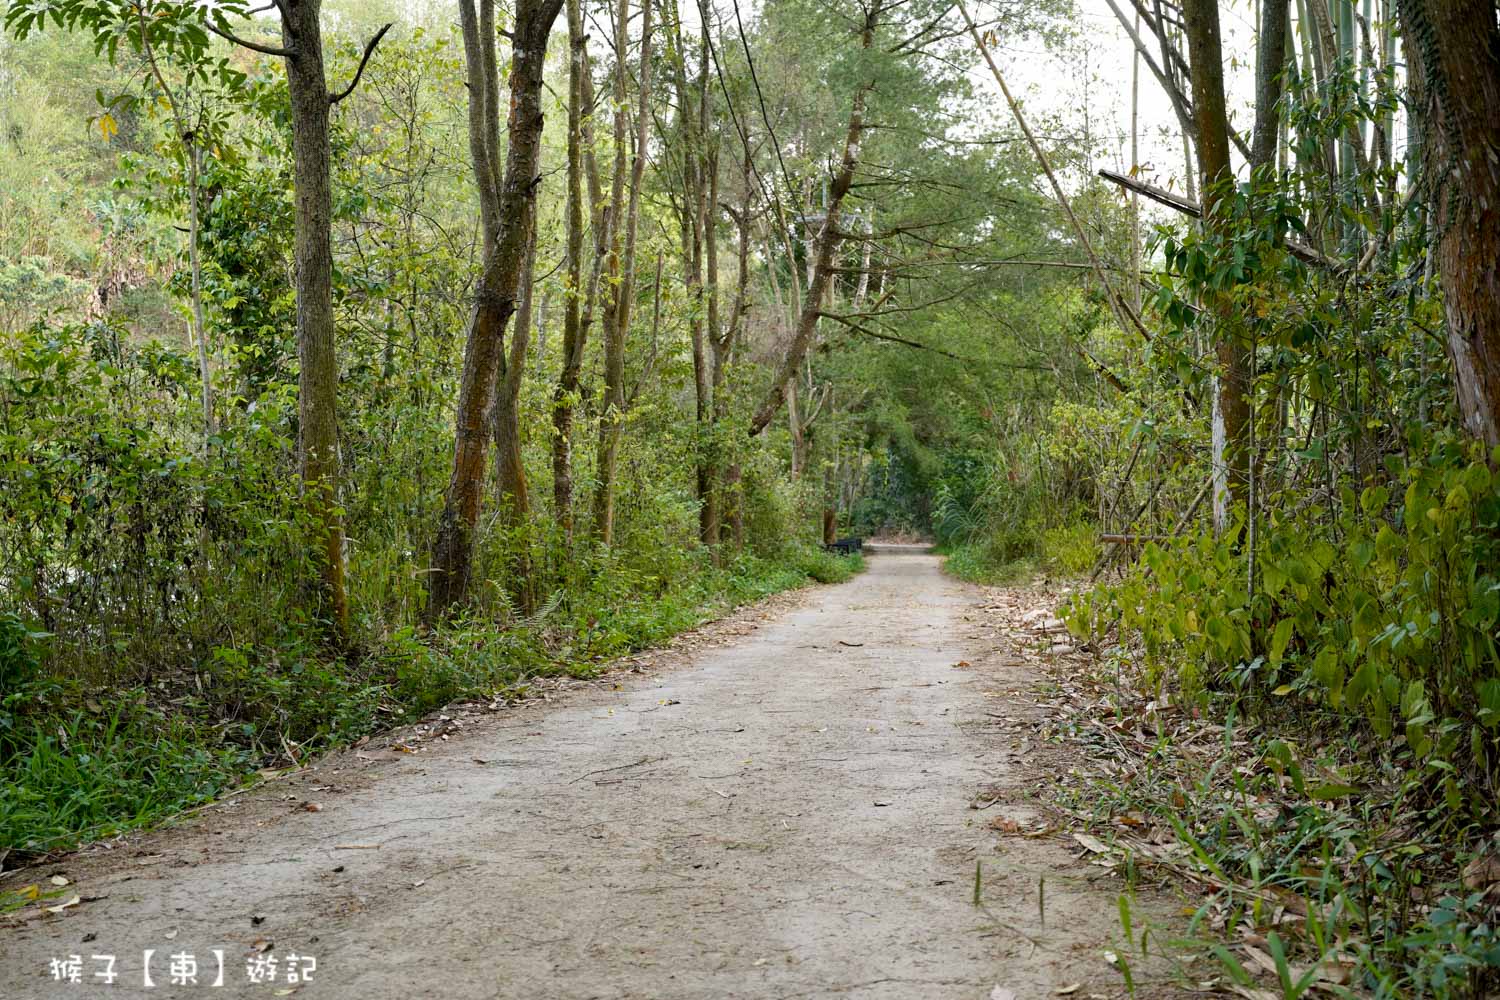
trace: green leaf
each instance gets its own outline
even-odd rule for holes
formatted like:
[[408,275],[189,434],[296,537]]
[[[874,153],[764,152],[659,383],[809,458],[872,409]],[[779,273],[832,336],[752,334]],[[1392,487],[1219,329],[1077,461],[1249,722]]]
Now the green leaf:
[[1269,656],[1271,664],[1279,664],[1282,659],[1293,634],[1294,621],[1290,618],[1283,618],[1275,627],[1270,645]]
[[1373,661],[1366,656],[1347,683],[1345,693],[1348,703],[1352,707],[1358,707],[1371,692],[1375,690],[1377,679]]

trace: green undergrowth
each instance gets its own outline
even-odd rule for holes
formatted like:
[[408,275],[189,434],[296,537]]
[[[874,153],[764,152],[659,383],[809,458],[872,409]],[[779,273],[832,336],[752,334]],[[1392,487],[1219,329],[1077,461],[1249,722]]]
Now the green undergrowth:
[[1253,970],[1240,943],[1248,936],[1276,963],[1271,935],[1294,976],[1278,978],[1276,996],[1301,996],[1317,969],[1336,966],[1353,996],[1479,998],[1500,990],[1500,655],[1500,474],[1500,458],[1446,435],[1413,439],[1407,455],[1387,458],[1384,484],[1344,487],[1322,504],[1271,503],[1256,531],[1204,532],[1145,549],[1141,562],[1117,583],[1076,596],[1063,614],[1074,634],[1101,649],[1126,680],[1104,700],[1113,716],[1100,721],[1125,734],[1110,753],[1133,758],[1078,801],[1097,820],[1130,816],[1159,830],[1180,850],[1180,863],[1219,887],[1194,914],[1195,931],[1216,931],[1232,943],[1219,957],[1225,974],[1237,981]]
[[674,581],[661,580],[615,566],[564,594],[554,595],[504,628],[477,618],[457,620],[432,631],[400,628],[341,658],[332,659],[304,632],[291,628],[274,643],[252,648],[215,645],[193,669],[167,673],[120,689],[51,677],[45,671],[48,635],[29,629],[14,615],[0,619],[0,864],[13,868],[17,862],[152,824],[252,781],[260,768],[284,765],[416,718],[458,699],[495,696],[523,697],[530,679],[551,675],[593,676],[621,655],[653,646],[749,602],[811,582],[841,582],[863,569],[862,560],[798,545],[770,558],[744,554],[716,569],[704,561]]
[[1043,573],[1063,577],[1076,577],[1087,573],[1097,560],[1100,551],[1097,529],[1088,524],[1074,524],[1039,531],[1033,551],[1018,555],[1014,546],[1005,541],[987,538],[942,546],[939,550],[945,557],[945,570],[963,581],[984,585],[1001,586],[1023,583]]
[[[1496,838],[1491,824],[1475,817],[1452,817],[1410,773],[1410,761],[1402,750],[1375,755],[1359,740],[1281,711],[1242,716],[1236,701],[1215,698],[1201,714],[1178,710],[1147,685],[1130,690],[1102,685],[1110,694],[1062,723],[1064,739],[1093,744],[1093,765],[1075,768],[1053,791],[1054,801],[1093,833],[1126,881],[1127,897],[1138,886],[1173,882],[1184,897],[1185,925],[1149,927],[1155,950],[1180,962],[1185,981],[1216,981],[1259,992],[1241,994],[1280,999],[1312,995],[1391,998],[1476,998],[1492,996],[1500,955],[1494,908]],[[1137,912],[1135,933],[1147,949],[1148,927]],[[1134,687],[1128,667],[1117,664],[1127,687]]]

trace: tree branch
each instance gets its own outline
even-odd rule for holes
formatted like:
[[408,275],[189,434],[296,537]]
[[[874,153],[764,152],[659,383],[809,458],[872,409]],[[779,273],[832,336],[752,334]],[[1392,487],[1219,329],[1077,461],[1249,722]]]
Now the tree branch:
[[367,44],[353,79],[345,89],[337,94],[329,96],[330,104],[336,104],[350,95],[358,85],[368,62],[376,48],[384,36],[392,27],[394,23],[385,23]]
[[211,20],[205,20],[204,25],[211,32],[239,46],[268,55],[286,58],[292,58],[297,54],[296,50],[253,42],[238,36],[227,29],[219,27]]
[[[1106,169],[1100,169],[1097,175],[1116,184],[1184,214],[1197,218],[1202,216],[1202,208],[1197,202],[1124,174]],[[1326,255],[1307,245],[1294,240],[1285,240],[1284,245],[1291,255],[1305,263],[1334,270],[1346,269],[1349,265],[1346,261]]]
[[985,361],[956,354],[943,349],[897,336],[880,332],[858,323],[843,315],[824,313],[825,317],[835,320],[851,331],[878,340],[927,351],[967,364],[1018,370],[1050,371],[1047,366],[1019,364],[993,361]]

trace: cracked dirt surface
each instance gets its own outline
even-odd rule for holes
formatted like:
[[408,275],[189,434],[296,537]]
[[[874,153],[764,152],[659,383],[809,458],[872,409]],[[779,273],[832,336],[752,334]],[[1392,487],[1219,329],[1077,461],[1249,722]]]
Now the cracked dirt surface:
[[[941,574],[939,557],[895,546],[872,554],[864,575],[775,604],[754,627],[696,649],[667,671],[628,675],[476,720],[448,741],[371,764],[345,752],[185,825],[41,868],[27,877],[66,874],[85,902],[0,931],[0,998],[263,996],[382,998],[929,998],[1046,997],[1123,996],[1123,979],[1102,957],[1120,938],[1114,883],[1061,838],[1002,836],[988,825],[1000,812],[1021,825],[1034,821],[1027,797],[1045,777],[1012,736],[1036,677],[1014,658],[994,654],[969,623],[982,592]],[[199,965],[198,986],[170,985],[169,956],[193,952]],[[276,984],[251,984],[245,967],[255,954],[279,956]],[[81,955],[82,985],[53,982],[49,960]],[[286,983],[288,953],[317,958],[312,982]],[[1159,968],[1135,969],[1140,995],[1168,996]],[[100,952],[117,956],[113,987],[91,980]],[[1168,917],[1169,901],[1142,897],[1137,910]],[[152,990],[142,989],[143,950],[154,949]],[[225,986],[214,989],[216,950],[224,952]],[[981,906],[974,905],[976,861],[982,865]]]

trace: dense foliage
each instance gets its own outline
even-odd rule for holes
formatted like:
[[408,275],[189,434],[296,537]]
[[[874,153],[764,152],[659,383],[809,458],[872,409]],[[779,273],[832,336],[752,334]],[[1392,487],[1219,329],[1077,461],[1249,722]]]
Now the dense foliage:
[[[1382,996],[1482,995],[1500,966],[1489,896],[1464,867],[1493,862],[1500,747],[1500,455],[1484,337],[1500,338],[1482,165],[1453,169],[1490,117],[1444,73],[1445,6],[1412,0],[1375,19],[1346,2],[1262,3],[1260,69],[1251,144],[1229,130],[1214,2],[1141,6],[1142,51],[1188,134],[1185,197],[1126,174],[1091,176],[1115,143],[1063,113],[1041,142],[976,87],[982,47],[1030,44],[1077,56],[1067,4],[784,0],[740,7],[672,0],[479,0],[403,12],[387,33],[379,3],[264,8],[158,0],[6,4],[0,70],[0,672],[0,848],[32,855],[143,822],[215,795],[247,776],[468,696],[520,690],[541,672],[581,672],[771,591],[856,570],[821,547],[844,534],[933,538],[958,576],[990,583],[1033,572],[1088,579],[1066,612],[1076,637],[1150,687],[1261,741],[1256,774],[1236,788],[1166,778],[1148,807],[1170,816],[1219,880],[1253,879],[1244,925],[1258,933],[1260,891],[1274,886],[1321,913],[1281,957],[1313,962],[1358,951],[1363,988]],[[1232,805],[1249,785],[1297,797],[1272,817]]]

